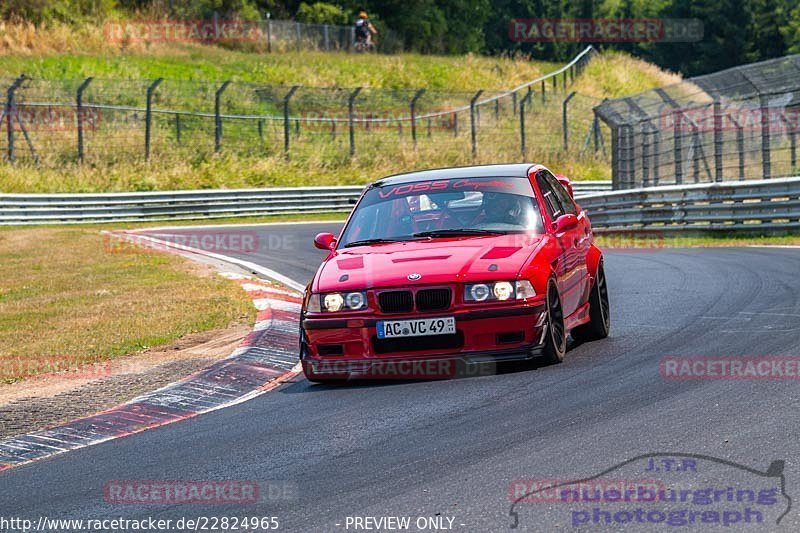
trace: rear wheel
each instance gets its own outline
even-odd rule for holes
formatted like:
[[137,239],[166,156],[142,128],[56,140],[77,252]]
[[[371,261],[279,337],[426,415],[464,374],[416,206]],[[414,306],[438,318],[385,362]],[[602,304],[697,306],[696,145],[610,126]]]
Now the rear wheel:
[[579,342],[583,342],[597,340],[608,337],[610,327],[610,306],[607,285],[602,260],[598,266],[596,279],[589,298],[589,306],[590,318],[589,322],[573,329],[571,332],[573,339]]
[[547,331],[542,354],[545,361],[551,364],[560,363],[564,358],[566,350],[566,335],[564,323],[563,309],[561,305],[560,298],[555,282],[551,280],[548,284],[546,304],[547,321],[546,323]]

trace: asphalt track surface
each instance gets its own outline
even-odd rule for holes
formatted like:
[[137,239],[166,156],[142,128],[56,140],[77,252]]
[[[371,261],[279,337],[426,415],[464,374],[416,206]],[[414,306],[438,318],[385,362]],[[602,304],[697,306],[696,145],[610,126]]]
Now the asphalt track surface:
[[[659,376],[659,362],[663,356],[800,356],[800,250],[771,248],[608,250],[606,264],[613,314],[612,334],[605,340],[572,347],[561,365],[448,381],[314,385],[300,378],[261,397],[230,408],[0,473],[0,516],[39,518],[172,518],[206,516],[277,516],[281,531],[345,531],[347,516],[408,516],[451,517],[453,531],[505,531],[511,525],[509,484],[518,479],[576,479],[592,476],[642,454],[706,455],[765,471],[773,460],[785,460],[785,490],[795,503],[778,526],[771,508],[760,525],[735,524],[718,530],[798,531],[800,428],[797,421],[800,398],[797,381],[670,381]],[[245,480],[287,482],[294,492],[286,499],[247,505],[121,505],[104,502],[103,487],[110,480]],[[240,256],[306,283],[323,255],[310,244],[314,233],[337,230],[337,223],[250,226],[259,236],[259,249]],[[573,526],[570,507],[542,503],[517,505],[520,531],[619,530],[619,524]],[[702,482],[719,487],[743,473],[742,469],[709,469]],[[631,531],[707,529],[699,526],[635,525],[626,526]],[[613,474],[617,478],[646,477],[640,466]]]

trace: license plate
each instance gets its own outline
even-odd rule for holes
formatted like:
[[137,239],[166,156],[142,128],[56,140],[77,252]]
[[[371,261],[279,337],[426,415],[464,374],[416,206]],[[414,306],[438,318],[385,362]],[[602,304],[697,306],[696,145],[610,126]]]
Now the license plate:
[[455,317],[439,317],[437,318],[430,318],[390,321],[379,321],[376,323],[377,335],[379,339],[405,337],[456,334]]

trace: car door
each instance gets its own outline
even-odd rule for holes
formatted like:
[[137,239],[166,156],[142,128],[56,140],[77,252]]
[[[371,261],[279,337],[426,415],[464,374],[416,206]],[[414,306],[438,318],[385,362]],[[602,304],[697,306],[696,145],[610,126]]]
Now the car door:
[[574,230],[573,241],[574,267],[580,274],[580,285],[576,292],[578,307],[587,301],[591,284],[588,269],[588,256],[592,241],[590,225],[585,213],[576,204],[564,185],[559,182],[550,172],[543,171],[544,177],[551,186],[558,197],[565,212],[577,216],[579,224]]
[[[586,286],[586,251],[582,251],[584,232],[583,225],[579,223],[576,227],[553,234],[559,248],[558,261],[554,268],[558,281],[565,316],[571,315],[583,302]],[[550,219],[548,223],[552,232],[556,219],[565,214],[577,214],[577,208],[563,188],[548,171],[540,171],[536,176],[537,184],[542,194],[546,212]],[[559,193],[559,188],[566,194],[568,202]]]

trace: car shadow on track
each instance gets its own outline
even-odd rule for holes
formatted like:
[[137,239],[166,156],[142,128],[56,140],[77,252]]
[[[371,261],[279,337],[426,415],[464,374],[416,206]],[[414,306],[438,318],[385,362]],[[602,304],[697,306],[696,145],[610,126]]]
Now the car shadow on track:
[[[437,377],[421,376],[407,379],[385,377],[377,378],[353,378],[341,381],[328,383],[321,383],[307,382],[301,375],[293,385],[284,388],[283,392],[293,394],[315,392],[323,392],[329,390],[339,390],[372,388],[411,384],[423,382],[448,381],[457,381],[468,380],[476,378],[519,373],[539,370],[553,365],[549,364],[541,358],[535,358],[528,361],[492,363],[484,363],[468,365],[469,369],[460,371],[451,376],[443,377]],[[581,344],[570,339],[567,348],[568,352]],[[307,385],[302,387],[295,386],[303,383]]]

